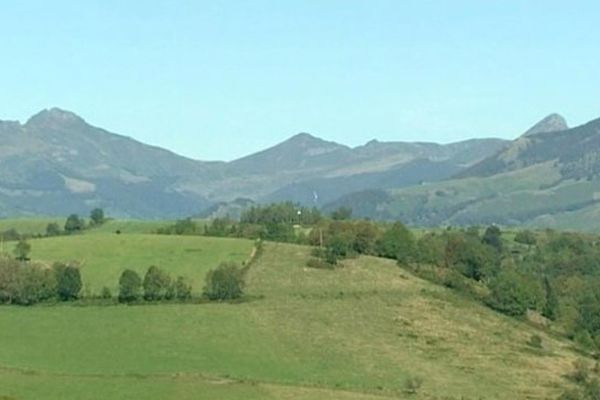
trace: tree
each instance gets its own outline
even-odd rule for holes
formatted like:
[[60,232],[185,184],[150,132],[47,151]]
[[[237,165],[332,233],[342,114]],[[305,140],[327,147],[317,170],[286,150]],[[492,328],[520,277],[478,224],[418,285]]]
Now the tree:
[[21,265],[15,260],[0,255],[0,302],[9,304],[13,302],[17,293],[18,279],[19,272],[21,271]]
[[57,236],[61,234],[61,231],[59,226],[57,223],[53,222],[54,223],[49,223],[46,227],[46,236]]
[[243,288],[245,284],[244,280],[245,270],[237,266],[237,264],[229,262],[230,263],[222,263],[215,269],[208,272],[206,276],[206,285],[204,289],[204,294],[211,300],[228,300],[240,298],[243,294]]
[[15,257],[17,260],[22,261],[28,261],[29,259],[29,254],[31,251],[31,246],[27,241],[26,239],[22,238],[21,238],[15,247],[14,251]]
[[412,260],[415,255],[415,242],[412,233],[400,222],[396,222],[384,232],[377,244],[377,254],[386,258],[397,259],[400,263],[405,263]]
[[76,214],[73,214],[69,215],[65,223],[64,230],[66,233],[70,234],[78,232],[84,229],[84,221]]
[[104,223],[105,221],[105,217],[103,209],[100,208],[96,208],[91,211],[90,216],[90,220],[92,225],[100,225]]
[[537,242],[536,237],[534,233],[528,230],[523,230],[518,232],[515,236],[514,241],[518,243],[523,244],[530,246],[535,245]]
[[155,266],[151,266],[147,271],[144,277],[143,281],[144,299],[151,301],[166,299],[171,283],[171,279],[167,273]]
[[121,275],[119,282],[119,297],[118,295],[119,302],[133,302],[139,300],[141,296],[142,281],[139,275],[134,271],[127,268]]
[[57,294],[60,300],[65,301],[73,300],[77,298],[82,288],[82,282],[79,268],[74,266],[57,263],[53,267],[56,279],[56,288]]
[[555,293],[549,281],[548,277],[544,277],[545,304],[542,311],[542,315],[547,318],[551,320],[555,320],[557,316],[557,311],[559,307],[558,298]]
[[174,297],[180,300],[189,300],[192,296],[192,289],[191,285],[187,283],[184,277],[179,276],[173,285],[172,285],[174,293]]
[[530,304],[534,302],[532,299],[532,295],[526,279],[516,271],[512,269],[507,269],[500,272],[490,283],[490,293],[488,299],[488,304],[493,308],[501,312],[511,316],[521,316],[525,314]]
[[500,228],[495,225],[490,225],[486,230],[482,238],[482,243],[486,244],[494,248],[499,252],[501,252],[503,247],[501,235],[502,235]]
[[14,303],[22,305],[30,305],[44,301],[55,296],[56,290],[56,281],[54,275],[51,270],[35,264],[28,263],[19,267],[13,300]]
[[334,220],[347,220],[351,218],[352,214],[352,209],[350,208],[345,207],[341,207],[331,212],[331,218]]

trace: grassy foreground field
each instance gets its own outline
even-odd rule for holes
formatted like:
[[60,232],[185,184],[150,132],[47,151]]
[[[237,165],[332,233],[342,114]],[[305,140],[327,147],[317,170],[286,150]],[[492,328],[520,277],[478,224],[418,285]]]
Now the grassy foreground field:
[[[403,271],[392,261],[366,257],[343,262],[346,267],[332,271],[305,268],[310,248],[268,243],[260,260],[250,269],[247,291],[255,300],[240,304],[166,305],[82,307],[70,306],[0,307],[0,394],[17,399],[392,399],[537,399],[556,398],[576,356],[568,342],[553,338],[522,322],[501,315]],[[211,267],[219,256],[244,258],[251,250],[252,242],[220,239],[130,235],[86,235],[33,241],[34,257],[52,258],[78,251],[87,256],[84,278],[99,286],[117,273],[119,267],[107,274],[104,268],[126,264],[127,256],[145,267],[152,256],[172,261],[157,263],[173,273],[193,272],[192,278],[200,282],[206,269],[185,267],[182,257],[195,265]],[[421,377],[424,383],[416,395],[404,392],[404,383],[408,377]],[[117,245],[121,239],[134,244],[124,253],[93,250]],[[533,350],[525,344],[534,332],[543,337],[544,350]],[[186,252],[187,248],[222,249],[216,256],[209,250]]]

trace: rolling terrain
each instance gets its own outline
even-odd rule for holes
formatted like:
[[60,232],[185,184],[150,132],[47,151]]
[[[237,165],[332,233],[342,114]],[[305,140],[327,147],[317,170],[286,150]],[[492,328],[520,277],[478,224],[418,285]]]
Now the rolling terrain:
[[514,225],[595,231],[599,229],[592,217],[600,212],[599,196],[600,182],[598,158],[600,151],[600,120],[595,120],[578,127],[567,129],[561,117],[552,114],[496,154],[460,172],[453,179],[394,189],[352,193],[328,205],[325,209],[333,209],[342,206],[353,208],[355,215],[379,219],[400,219],[408,223],[420,226],[490,224]]
[[[476,399],[555,398],[567,382],[564,375],[578,355],[572,348],[572,343],[547,333],[527,323],[506,317],[440,286],[429,283],[398,267],[394,261],[368,257],[346,260],[342,269],[324,270],[306,268],[310,247],[266,242],[264,251],[248,272],[246,290],[250,300],[242,303],[85,306],[69,305],[21,307],[5,306],[0,314],[0,342],[12,344],[0,347],[0,395],[8,399],[94,399],[98,398],[195,399],[393,399]],[[94,289],[113,282],[122,268],[143,268],[155,263],[172,274],[184,274],[192,279],[197,292],[207,270],[220,261],[246,259],[253,245],[250,241],[197,237],[177,237],[131,234],[114,235],[90,233],[73,237],[31,240],[34,259],[86,258],[82,271],[85,280]],[[405,392],[406,379],[422,377],[422,386],[415,395]],[[534,350],[526,344],[533,333],[543,337],[543,349]],[[104,251],[92,250],[100,242]]]

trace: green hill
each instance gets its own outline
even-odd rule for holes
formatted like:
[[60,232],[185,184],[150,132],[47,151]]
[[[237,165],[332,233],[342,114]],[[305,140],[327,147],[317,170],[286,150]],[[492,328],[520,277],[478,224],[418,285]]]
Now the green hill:
[[[266,243],[263,254],[250,269],[246,289],[252,300],[238,304],[173,304],[125,306],[83,306],[71,305],[20,307],[7,305],[0,310],[0,343],[11,344],[0,346],[0,396],[17,399],[237,399],[543,399],[556,397],[567,382],[564,376],[578,356],[570,343],[539,330],[529,324],[496,313],[445,288],[429,283],[398,267],[393,261],[367,257],[344,261],[344,267],[330,271],[306,268],[311,248],[293,245]],[[32,241],[34,259],[85,258],[83,277],[94,287],[112,283],[123,267],[143,268],[154,262],[173,274],[185,274],[199,284],[208,268],[223,260],[247,258],[253,245],[248,241],[192,237],[93,234]],[[423,386],[414,394],[405,393],[406,380],[420,376]],[[526,344],[533,333],[542,336],[543,350],[535,350]]]

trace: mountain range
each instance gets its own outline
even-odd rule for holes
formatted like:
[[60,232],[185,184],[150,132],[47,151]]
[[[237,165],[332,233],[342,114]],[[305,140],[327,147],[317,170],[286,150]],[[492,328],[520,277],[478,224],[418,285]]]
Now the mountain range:
[[504,141],[496,139],[481,139],[446,145],[427,143],[384,143],[373,141],[363,146],[353,148],[301,133],[267,150],[230,162],[204,162],[190,159],[93,126],[72,112],[54,108],[36,114],[23,124],[13,121],[0,121],[0,216],[40,215],[64,215],[72,212],[83,213],[94,207],[104,207],[112,216],[138,218],[172,218],[197,214],[218,203],[231,201],[241,197],[261,202],[285,199],[320,206],[343,195],[359,190],[401,187],[420,182],[444,179],[475,164],[505,145]]
[[36,114],[26,122],[0,121],[0,216],[57,215],[88,212],[93,207],[103,207],[111,216],[134,218],[175,218],[192,215],[212,215],[237,214],[245,207],[256,202],[291,201],[328,210],[342,206],[351,207],[356,216],[380,219],[400,219],[413,225],[478,224],[491,223],[593,229],[591,218],[600,212],[597,202],[600,185],[600,119],[571,129],[558,113],[548,116],[512,141],[492,138],[474,139],[449,144],[370,141],[362,146],[351,147],[302,133],[263,151],[229,162],[207,162],[190,159],[93,126],[72,112],[53,108]]

